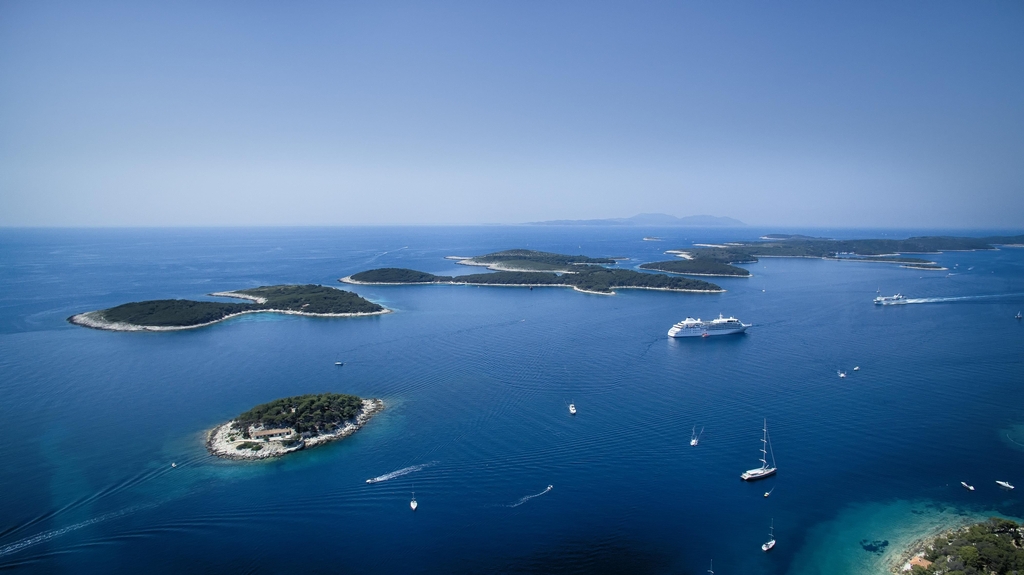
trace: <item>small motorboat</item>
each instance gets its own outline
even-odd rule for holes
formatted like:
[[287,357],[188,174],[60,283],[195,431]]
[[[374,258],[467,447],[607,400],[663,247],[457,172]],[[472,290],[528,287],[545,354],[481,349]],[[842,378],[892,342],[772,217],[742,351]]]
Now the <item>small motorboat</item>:
[[974,491],[975,489],[974,487],[962,481],[961,484],[964,488],[970,491]]
[[176,468],[176,463],[172,462],[171,466],[172,468]]
[[571,415],[575,415],[577,412],[577,410],[574,403],[570,403],[568,407],[569,411]]
[[767,552],[772,549],[776,545],[776,541],[773,534],[773,519],[770,529],[770,533],[769,540],[761,545],[762,551]]
[[412,511],[416,511],[418,506],[418,503],[415,497],[415,493],[413,491],[412,493],[412,497],[410,503],[410,507]]
[[860,367],[859,366],[855,366],[853,369],[854,372],[855,370],[855,372],[860,370]]
[[1006,481],[1001,481],[997,480],[996,482],[999,486],[1009,490],[1016,489],[1013,485]]
[[338,361],[336,361],[334,365],[339,366],[339,367],[344,365],[344,362]]
[[691,435],[690,446],[697,446],[702,435],[704,429],[702,426],[702,431],[698,435],[695,430],[695,425]]
[[838,373],[839,378],[846,378],[847,376],[846,372],[840,370]]
[[767,492],[764,493],[764,497],[767,498],[769,497],[774,490],[774,486],[772,489]]

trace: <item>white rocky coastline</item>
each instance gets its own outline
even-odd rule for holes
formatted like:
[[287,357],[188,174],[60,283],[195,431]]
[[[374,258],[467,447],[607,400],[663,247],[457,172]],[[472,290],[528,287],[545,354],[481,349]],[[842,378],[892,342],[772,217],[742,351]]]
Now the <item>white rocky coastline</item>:
[[[300,450],[314,447],[349,436],[359,429],[371,418],[385,408],[381,399],[364,399],[362,408],[355,418],[346,422],[341,426],[331,432],[305,438],[294,445],[286,447],[281,440],[273,439],[256,441],[242,438],[240,430],[234,429],[235,419],[214,428],[207,433],[206,444],[207,449],[212,455],[223,458],[237,460],[258,460],[278,457]],[[247,448],[239,449],[244,443],[261,445],[257,452]]]
[[502,284],[480,283],[448,281],[444,282],[365,282],[353,280],[350,275],[339,279],[340,282],[358,285],[457,285],[485,287],[509,287],[570,288],[578,292],[599,295],[616,295],[614,290],[623,289],[641,289],[657,291],[664,291],[690,293],[725,293],[725,289],[713,290],[696,290],[634,286],[615,286],[611,292],[600,292],[582,289],[568,284]]
[[[226,315],[216,320],[199,324],[183,326],[152,326],[110,321],[104,318],[101,310],[86,312],[71,316],[67,319],[72,324],[99,330],[127,332],[166,332],[202,328],[242,315],[256,313],[274,313],[312,317],[322,317],[329,318],[371,316],[392,313],[390,309],[384,308],[380,311],[372,312],[342,313],[314,313],[291,310],[271,309],[247,310]],[[266,303],[267,299],[261,297],[234,291],[213,292],[209,296],[245,299],[258,304]]]

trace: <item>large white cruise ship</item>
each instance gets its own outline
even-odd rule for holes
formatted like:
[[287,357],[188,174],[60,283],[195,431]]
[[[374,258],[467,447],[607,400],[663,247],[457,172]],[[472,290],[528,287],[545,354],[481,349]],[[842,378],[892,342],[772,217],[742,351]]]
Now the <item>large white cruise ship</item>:
[[720,314],[719,318],[708,321],[704,321],[690,317],[676,324],[668,331],[668,335],[675,338],[690,337],[705,337],[741,333],[751,326],[733,317],[725,318]]

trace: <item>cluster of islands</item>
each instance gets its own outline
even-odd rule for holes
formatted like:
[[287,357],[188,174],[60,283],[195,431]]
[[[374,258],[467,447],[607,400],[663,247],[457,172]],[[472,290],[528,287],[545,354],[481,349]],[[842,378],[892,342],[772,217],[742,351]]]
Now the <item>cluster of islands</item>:
[[[679,292],[714,293],[725,291],[716,284],[686,276],[752,277],[749,271],[737,265],[755,263],[762,257],[820,258],[840,261],[890,263],[921,270],[945,270],[934,261],[905,255],[949,251],[990,250],[1000,246],[1024,246],[1024,236],[997,236],[981,238],[934,236],[895,240],[883,239],[843,240],[772,234],[755,241],[701,244],[665,251],[676,259],[639,264],[640,271],[613,267],[626,258],[575,256],[516,248],[472,257],[448,256],[459,264],[487,268],[489,272],[448,277],[404,268],[379,268],[356,273],[338,280],[350,284],[397,285],[443,284],[522,287],[561,286],[588,293],[611,295],[618,289],[648,289]],[[330,287],[312,284],[267,286],[208,294],[212,296],[245,299],[246,304],[170,299],[134,302],[71,316],[67,321],[84,327],[116,331],[168,331],[204,327],[241,314],[268,312],[324,317],[347,317],[385,314],[391,311],[354,293]],[[250,460],[278,457],[351,435],[385,407],[381,400],[334,393],[293,396],[258,405],[208,432],[205,446],[212,455],[229,459]],[[1021,526],[1009,520],[994,518],[982,523],[947,532],[932,540],[922,540],[908,550],[901,571],[915,575],[1005,573],[1024,571],[1024,549]]]

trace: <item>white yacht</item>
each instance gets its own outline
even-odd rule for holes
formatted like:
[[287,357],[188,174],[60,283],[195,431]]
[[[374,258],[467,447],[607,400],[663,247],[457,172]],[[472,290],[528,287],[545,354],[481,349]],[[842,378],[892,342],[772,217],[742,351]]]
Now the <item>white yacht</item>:
[[675,338],[690,337],[704,337],[742,333],[751,325],[744,324],[735,317],[726,318],[720,313],[719,318],[708,321],[689,317],[673,325],[668,332],[668,336]]
[[770,531],[769,540],[761,545],[762,551],[766,552],[770,550],[775,546],[776,542],[773,532],[773,519],[770,527]]
[[691,446],[698,446],[699,440],[702,435],[704,429],[702,426],[702,431],[698,435],[695,430],[695,425],[692,431],[690,443]]
[[839,370],[838,373],[839,378],[846,378],[847,376],[846,372]]
[[418,506],[418,503],[415,497],[415,492],[412,492],[412,497],[410,503],[410,507],[412,511],[416,511]]
[[996,483],[1000,486],[1002,487],[1011,490],[1016,488],[1013,485],[1006,481],[1001,481],[997,480]]
[[904,301],[906,298],[902,294],[898,293],[893,296],[879,296],[874,299],[874,304],[879,305],[889,305],[901,303],[905,303]]
[[962,481],[961,484],[964,488],[970,491],[974,491],[975,489],[974,487]]
[[[777,470],[767,431],[766,422],[765,418],[764,423],[762,445],[761,452],[763,456],[759,459],[762,463],[762,467],[749,470],[740,475],[742,480],[749,481],[753,481],[766,478],[775,474]],[[771,453],[772,463],[770,467],[767,463],[767,457]]]

